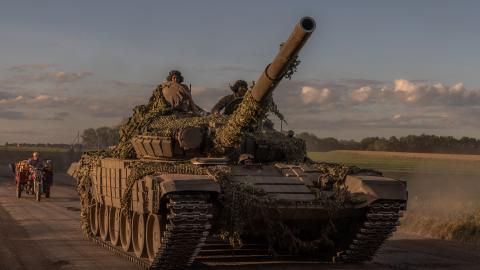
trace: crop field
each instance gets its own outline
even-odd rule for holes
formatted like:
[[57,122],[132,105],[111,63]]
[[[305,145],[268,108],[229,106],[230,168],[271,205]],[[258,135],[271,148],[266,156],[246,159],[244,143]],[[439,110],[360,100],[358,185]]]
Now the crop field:
[[308,155],[316,161],[340,163],[378,170],[388,177],[406,180],[408,184],[409,196],[408,209],[400,229],[407,232],[424,236],[443,239],[456,240],[480,244],[480,156],[474,155],[427,154],[365,151],[332,151],[330,152],[312,152]]
[[453,176],[459,175],[476,176],[480,178],[480,155],[464,155],[442,154],[411,153],[389,152],[361,151],[339,150],[340,151],[322,152],[310,152],[309,156],[316,161],[320,161],[340,163],[362,167],[375,169],[381,171],[386,175],[395,177],[402,176],[409,180],[417,174],[430,174],[434,175],[443,174],[447,174]]

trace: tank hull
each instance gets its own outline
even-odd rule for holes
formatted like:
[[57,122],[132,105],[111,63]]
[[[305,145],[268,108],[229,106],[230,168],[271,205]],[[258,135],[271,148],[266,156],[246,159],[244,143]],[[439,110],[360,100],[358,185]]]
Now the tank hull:
[[[261,235],[257,235],[251,244],[247,239],[242,247],[232,247],[226,242],[218,239],[219,231],[217,224],[222,216],[223,193],[222,186],[213,176],[206,174],[189,174],[158,170],[143,177],[130,185],[129,178],[140,161],[111,158],[101,158],[89,171],[90,181],[88,189],[89,206],[86,210],[89,226],[84,227],[85,233],[95,242],[149,269],[160,269],[161,265],[170,265],[172,269],[189,265],[195,260],[203,262],[229,260],[247,260],[273,258],[266,247],[270,244]],[[361,202],[333,210],[318,199],[314,186],[322,174],[310,164],[291,165],[278,163],[259,166],[230,166],[230,182],[253,187],[278,203],[271,210],[284,223],[301,230],[308,230],[313,236],[318,233],[315,228],[332,222],[342,230],[334,249],[328,248],[315,255],[314,259],[325,260],[365,261],[371,259],[379,247],[394,231],[406,203],[407,195],[405,183],[394,179],[378,176],[348,175],[345,182],[349,193],[362,198]],[[311,254],[291,253],[280,250],[276,256],[284,256],[290,259],[312,259]],[[160,168],[172,161],[149,161]],[[321,191],[323,197],[335,196],[332,191]],[[262,246],[266,248],[251,249],[251,245]],[[131,190],[127,205],[124,197]],[[190,165],[201,169],[201,165]]]

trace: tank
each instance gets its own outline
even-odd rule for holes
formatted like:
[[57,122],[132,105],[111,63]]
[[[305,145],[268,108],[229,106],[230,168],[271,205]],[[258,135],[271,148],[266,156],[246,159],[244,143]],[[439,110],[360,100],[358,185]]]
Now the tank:
[[406,182],[382,176],[378,171],[336,164],[314,162],[307,157],[305,142],[292,133],[275,130],[266,119],[268,114],[275,110],[272,93],[283,78],[291,76],[298,62],[297,55],[315,29],[315,20],[310,17],[302,17],[277,54],[242,100],[229,109],[231,115],[202,115],[195,112],[181,113],[162,106],[162,97],[155,94],[147,105],[136,107],[132,116],[120,130],[120,142],[112,152],[86,152],[78,163],[73,164],[69,172],[77,178],[81,204],[81,223],[84,234],[94,242],[148,269],[176,269],[190,266],[193,262],[246,261],[258,261],[275,259],[359,262],[371,260],[384,241],[393,233],[406,206],[407,196]]

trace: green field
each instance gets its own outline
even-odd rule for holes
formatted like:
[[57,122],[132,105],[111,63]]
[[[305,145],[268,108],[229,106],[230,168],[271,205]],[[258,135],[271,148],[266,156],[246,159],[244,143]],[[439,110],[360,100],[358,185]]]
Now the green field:
[[432,153],[430,157],[424,154],[419,154],[409,153],[408,156],[395,153],[354,151],[333,151],[329,152],[309,152],[309,157],[316,161],[340,163],[350,165],[354,165],[365,168],[369,168],[381,171],[387,176],[407,178],[406,181],[419,174],[448,175],[452,177],[459,176],[466,176],[471,177],[475,175],[480,182],[480,158],[475,160],[468,156],[464,159],[455,159],[456,156],[464,157],[460,155],[448,155],[444,158],[439,158]]

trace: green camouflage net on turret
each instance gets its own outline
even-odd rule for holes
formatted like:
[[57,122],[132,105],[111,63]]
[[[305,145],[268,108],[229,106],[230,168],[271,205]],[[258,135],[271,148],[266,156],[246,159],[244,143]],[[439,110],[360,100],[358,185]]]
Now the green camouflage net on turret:
[[216,135],[215,142],[218,146],[225,148],[231,148],[238,147],[241,142],[242,136],[244,133],[255,129],[259,126],[269,110],[269,104],[271,104],[268,100],[272,98],[267,98],[267,101],[259,103],[253,97],[251,91],[247,91],[242,102],[231,117],[227,121],[226,125],[219,130]]
[[297,138],[289,136],[283,133],[276,130],[267,128],[268,129],[258,129],[253,133],[247,133],[247,136],[249,136],[257,142],[257,144],[263,144],[268,146],[268,150],[262,151],[263,155],[269,155],[266,157],[262,157],[262,160],[278,162],[280,161],[289,162],[303,162],[306,155],[306,145],[304,140]]
[[169,115],[157,117],[151,124],[144,135],[172,136],[175,135],[175,132],[185,127],[196,127],[205,128],[209,126],[214,126],[225,123],[226,117],[224,116],[202,116],[186,115],[172,114],[174,115]]
[[120,127],[119,135],[120,135],[119,143],[112,153],[114,157],[123,158],[135,158],[136,156],[135,152],[131,143],[131,140],[134,136],[142,134],[148,130],[148,129],[155,120],[162,116],[172,114],[172,109],[168,103],[165,100],[162,94],[161,86],[158,86],[155,90],[147,105],[141,105],[134,107],[133,114],[127,121],[127,122]]

